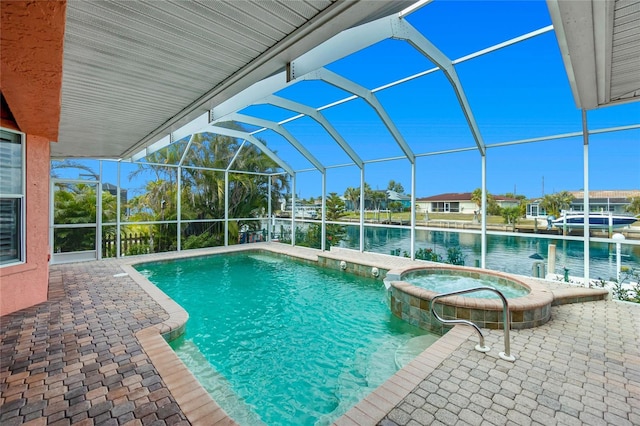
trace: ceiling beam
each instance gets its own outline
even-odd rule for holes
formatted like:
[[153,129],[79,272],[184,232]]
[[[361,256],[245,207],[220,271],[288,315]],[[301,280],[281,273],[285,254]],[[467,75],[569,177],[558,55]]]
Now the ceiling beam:
[[363,161],[360,157],[349,144],[326,118],[324,115],[312,107],[273,95],[271,95],[263,100],[262,102],[305,115],[314,120],[323,127],[336,142],[358,167],[361,169],[363,165]]
[[286,129],[281,125],[272,121],[246,115],[237,113],[230,115],[229,118],[234,121],[266,128],[271,130],[279,134],[283,137],[302,155],[323,174],[327,168],[312,154]]
[[454,66],[451,60],[417,30],[404,19],[399,19],[394,21],[394,26],[393,37],[397,39],[404,40],[425,56],[441,69],[450,83],[454,91],[473,137],[480,152],[484,156],[486,152],[485,144],[461,83]]
[[306,80],[320,80],[353,94],[361,98],[372,107],[385,126],[389,131],[405,155],[412,164],[415,160],[415,155],[402,135],[395,124],[373,92],[356,83],[326,69],[326,68],[321,69],[307,74],[301,77]]
[[229,77],[205,93],[154,129],[122,153],[122,157],[130,156],[155,140],[181,127],[197,117],[244,91],[254,83],[281,71],[286,81],[286,74],[283,70],[291,59],[300,56],[309,50],[355,24],[399,11],[411,4],[411,0],[396,1],[335,1],[307,22]]

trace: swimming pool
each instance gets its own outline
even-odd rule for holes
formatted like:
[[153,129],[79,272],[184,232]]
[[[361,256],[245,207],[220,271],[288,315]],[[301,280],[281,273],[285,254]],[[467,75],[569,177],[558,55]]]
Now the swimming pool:
[[405,353],[405,346],[412,339],[427,333],[390,314],[385,288],[382,282],[316,266],[287,258],[254,252],[239,254],[219,255],[137,265],[136,269],[187,310],[190,316],[185,335],[172,343],[172,347],[217,402],[240,424],[299,425],[330,424],[397,371],[396,352]]

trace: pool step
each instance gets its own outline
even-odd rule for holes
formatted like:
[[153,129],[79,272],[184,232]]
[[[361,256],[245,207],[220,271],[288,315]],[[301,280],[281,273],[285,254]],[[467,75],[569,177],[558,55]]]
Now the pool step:
[[397,349],[395,353],[395,363],[398,370],[402,369],[406,365],[439,339],[440,336],[433,334],[427,334],[419,336],[410,339],[402,346]]
[[244,400],[233,391],[232,386],[225,377],[216,370],[208,361],[193,341],[185,340],[179,343],[179,348],[175,349],[177,355],[194,374],[202,385],[211,396],[227,413],[232,418],[241,425],[266,425]]

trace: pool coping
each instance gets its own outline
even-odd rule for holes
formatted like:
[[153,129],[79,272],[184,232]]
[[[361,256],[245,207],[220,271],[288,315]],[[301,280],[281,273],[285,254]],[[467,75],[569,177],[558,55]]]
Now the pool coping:
[[[144,329],[136,333],[137,338],[189,422],[194,426],[237,425],[235,421],[218,405],[168,344],[168,340],[178,336],[183,332],[189,317],[184,309],[139,273],[132,265],[142,263],[248,251],[262,250],[278,254],[282,254],[305,260],[317,262],[319,256],[353,256],[357,254],[344,250],[328,252],[300,247],[294,247],[278,243],[253,243],[253,244],[193,250],[148,256],[126,258],[120,267],[148,294],[167,312],[168,318],[161,323]],[[458,325],[451,329],[433,344],[334,422],[337,425],[374,425],[378,423],[416,387],[425,379],[453,352],[471,337],[473,332],[471,328]],[[362,263],[383,266],[382,262],[392,265],[399,260],[389,256]],[[409,259],[402,259],[401,263],[405,265],[409,263]]]

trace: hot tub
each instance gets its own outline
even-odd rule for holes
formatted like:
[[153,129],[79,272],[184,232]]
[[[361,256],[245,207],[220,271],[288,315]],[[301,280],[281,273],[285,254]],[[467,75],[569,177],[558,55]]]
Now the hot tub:
[[[446,265],[415,267],[388,271],[385,281],[389,291],[391,311],[394,315],[410,323],[430,331],[443,334],[447,329],[430,314],[431,301],[435,296],[453,290],[449,285],[453,280],[449,277],[464,278],[466,288],[489,285],[497,289],[505,288],[518,291],[515,296],[508,297],[509,309],[511,313],[511,329],[523,329],[535,327],[546,323],[550,318],[553,293],[533,280],[505,273],[476,268]],[[482,328],[503,329],[502,301],[498,298],[474,297],[472,293],[464,296],[453,296],[439,299],[435,305],[435,312],[445,319],[463,319],[472,321]],[[434,277],[442,279],[444,290],[437,288],[421,288],[420,277],[428,277],[431,282]]]

